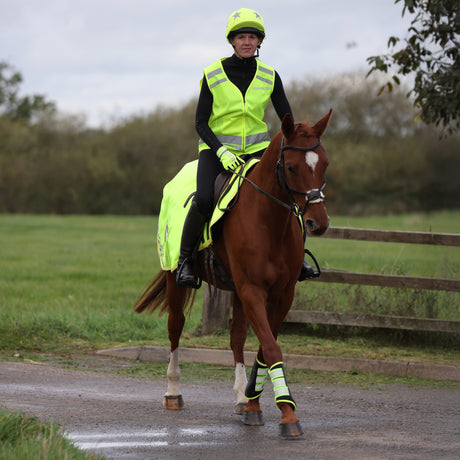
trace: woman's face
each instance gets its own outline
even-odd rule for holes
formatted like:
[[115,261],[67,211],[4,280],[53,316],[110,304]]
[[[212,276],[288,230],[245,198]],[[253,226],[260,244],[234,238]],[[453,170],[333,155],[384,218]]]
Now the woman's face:
[[238,57],[243,58],[249,58],[255,55],[257,47],[260,43],[260,38],[256,34],[252,33],[240,33],[235,35],[231,42],[233,46]]

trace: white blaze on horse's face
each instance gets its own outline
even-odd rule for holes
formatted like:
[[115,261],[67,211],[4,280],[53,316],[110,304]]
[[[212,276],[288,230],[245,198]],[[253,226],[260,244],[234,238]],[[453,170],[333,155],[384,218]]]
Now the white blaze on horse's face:
[[307,164],[311,169],[314,175],[315,172],[315,169],[319,159],[319,155],[316,153],[312,151],[310,151],[306,153],[306,162]]

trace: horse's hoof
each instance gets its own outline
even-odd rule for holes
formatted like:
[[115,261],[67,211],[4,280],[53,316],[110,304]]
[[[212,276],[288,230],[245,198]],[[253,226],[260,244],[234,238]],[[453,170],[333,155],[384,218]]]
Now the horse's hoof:
[[244,413],[243,411],[242,421],[245,425],[254,426],[263,426],[264,424],[262,412],[255,412],[245,411]]
[[233,414],[238,415],[243,415],[244,409],[245,409],[247,404],[245,403],[240,403],[236,405],[235,405]]
[[295,422],[282,424],[278,425],[280,426],[280,436],[285,437],[296,437],[301,436],[303,435],[303,431],[299,421]]
[[171,396],[165,395],[163,401],[163,406],[169,410],[179,410],[183,408],[184,406],[184,402],[182,396],[183,395]]

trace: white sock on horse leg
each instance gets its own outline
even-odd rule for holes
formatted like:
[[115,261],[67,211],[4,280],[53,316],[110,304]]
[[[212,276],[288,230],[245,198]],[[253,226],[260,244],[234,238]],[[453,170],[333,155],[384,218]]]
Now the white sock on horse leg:
[[178,347],[172,352],[170,354],[170,359],[167,372],[168,383],[168,387],[165,396],[177,396],[181,394],[179,389],[179,385],[181,374],[179,366],[179,358]]
[[246,375],[245,366],[243,363],[237,363],[235,367],[235,381],[233,389],[235,393],[236,397],[236,404],[247,404],[247,399],[245,396],[245,390],[247,383],[247,379]]

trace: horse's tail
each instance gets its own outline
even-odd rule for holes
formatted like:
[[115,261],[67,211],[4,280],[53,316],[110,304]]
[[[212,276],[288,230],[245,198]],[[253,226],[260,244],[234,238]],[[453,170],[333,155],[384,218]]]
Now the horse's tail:
[[166,311],[168,306],[167,301],[167,277],[166,271],[160,270],[136,301],[133,308],[136,313],[141,313],[145,311],[150,314],[151,314],[160,307],[160,314],[162,314]]
[[[133,307],[134,311],[137,313],[141,313],[145,311],[146,313],[151,314],[160,308],[160,315],[164,314],[168,309],[167,287],[168,273],[167,271],[160,270],[143,292],[137,299]],[[196,291],[195,289],[187,289],[185,295],[184,310],[186,309],[190,312],[195,297]]]

